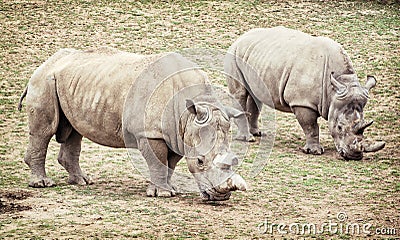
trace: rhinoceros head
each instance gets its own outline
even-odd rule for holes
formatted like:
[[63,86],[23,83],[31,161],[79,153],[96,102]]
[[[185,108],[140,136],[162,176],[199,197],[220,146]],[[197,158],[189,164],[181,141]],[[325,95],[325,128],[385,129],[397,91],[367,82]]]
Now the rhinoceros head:
[[367,102],[369,90],[375,86],[376,82],[375,78],[372,76],[368,76],[364,87],[360,85],[356,74],[347,74],[341,75],[335,78],[333,72],[330,77],[330,81],[333,86],[335,93],[332,99],[329,111],[328,122],[331,134],[334,139],[336,147],[340,155],[345,159],[351,159],[358,160],[363,158],[363,152],[371,152],[381,150],[384,146],[384,142],[371,144],[364,143],[363,131],[374,122],[372,121],[365,121],[363,115],[363,109]]
[[185,122],[182,126],[184,126],[182,135],[185,146],[185,154],[189,170],[193,174],[198,185],[203,199],[208,200],[228,200],[232,191],[239,190],[245,191],[247,187],[246,183],[241,176],[235,173],[231,167],[238,165],[238,157],[230,150],[228,140],[230,125],[230,118],[236,118],[243,115],[244,113],[232,108],[225,107],[219,103],[201,102],[203,101],[195,102],[191,100],[186,100],[187,116],[183,118]]

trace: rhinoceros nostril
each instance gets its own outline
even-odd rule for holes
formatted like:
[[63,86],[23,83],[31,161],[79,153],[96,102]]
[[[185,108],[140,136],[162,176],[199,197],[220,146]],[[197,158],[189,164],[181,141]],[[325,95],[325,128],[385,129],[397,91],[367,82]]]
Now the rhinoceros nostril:
[[341,156],[344,156],[345,155],[345,151],[341,148],[342,149],[338,149],[340,150],[338,151]]
[[200,196],[201,194],[202,199],[206,200],[210,200],[210,195],[205,191],[201,191]]
[[239,161],[237,157],[235,155],[232,159],[232,166],[235,166],[239,164]]

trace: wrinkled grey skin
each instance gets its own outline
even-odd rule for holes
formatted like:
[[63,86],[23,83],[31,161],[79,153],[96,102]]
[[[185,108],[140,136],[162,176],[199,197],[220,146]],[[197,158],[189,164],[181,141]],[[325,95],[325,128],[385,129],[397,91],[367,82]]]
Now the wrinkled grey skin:
[[293,112],[301,126],[306,136],[306,143],[303,149],[304,153],[321,154],[325,151],[319,142],[319,127],[316,119],[321,116],[328,121],[329,128],[339,154],[346,159],[361,159],[364,152],[370,152],[382,149],[385,143],[381,142],[370,144],[363,141],[363,130],[373,122],[366,122],[363,117],[363,109],[367,102],[369,90],[376,85],[375,77],[368,76],[365,86],[361,86],[350,59],[342,47],[333,40],[323,37],[313,37],[305,33],[281,27],[266,29],[253,29],[243,35],[232,44],[225,59],[224,64],[229,90],[240,103],[243,110],[250,112],[249,122],[250,129],[239,129],[238,139],[249,141],[254,141],[254,136],[262,135],[257,125],[262,103],[284,112]]
[[199,186],[203,198],[207,200],[228,200],[232,190],[246,190],[246,182],[231,169],[239,160],[230,150],[227,141],[227,136],[230,124],[230,118],[236,118],[245,114],[235,109],[222,106],[214,96],[211,88],[207,83],[207,76],[192,63],[180,55],[172,53],[144,56],[120,51],[110,48],[99,48],[86,51],[80,51],[72,49],[62,49],[52,56],[35,71],[21,99],[19,109],[26,94],[29,123],[29,145],[26,152],[25,161],[31,169],[30,187],[47,187],[55,185],[54,181],[46,176],[45,167],[45,158],[48,145],[52,136],[56,134],[56,139],[61,145],[58,161],[69,173],[69,183],[83,185],[91,183],[90,177],[83,173],[79,165],[81,142],[83,136],[99,144],[117,148],[138,148],[146,160],[149,169],[151,181],[146,192],[147,196],[171,197],[177,193],[170,181],[176,165],[184,155],[187,159],[187,163]]

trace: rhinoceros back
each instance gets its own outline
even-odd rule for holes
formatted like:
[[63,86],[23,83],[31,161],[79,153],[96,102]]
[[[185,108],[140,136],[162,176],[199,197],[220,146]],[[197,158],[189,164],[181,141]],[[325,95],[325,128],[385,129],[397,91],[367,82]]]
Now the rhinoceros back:
[[61,59],[56,65],[54,72],[60,106],[66,117],[71,124],[80,134],[97,143],[113,147],[138,147],[136,139],[145,138],[163,139],[174,149],[182,148],[179,144],[179,120],[186,108],[185,99],[195,99],[197,96],[210,94],[210,90],[205,83],[208,77],[194,63],[189,61],[181,55],[173,53],[167,53],[152,55],[139,55],[120,51],[110,48],[102,48],[86,51],[76,51]]
[[[171,149],[178,153],[183,153],[183,147],[181,139],[180,121],[185,121],[182,117],[185,115],[187,99],[195,99],[201,96],[213,95],[209,84],[207,84],[207,75],[194,63],[179,54],[173,53],[168,53],[152,62],[142,73],[135,82],[131,88],[126,98],[123,119],[123,125],[126,143],[130,147],[137,147],[138,140],[143,138],[158,139],[164,139]],[[141,104],[134,104],[139,102]]]
[[76,51],[64,58],[58,63],[54,73],[59,101],[62,110],[71,124],[79,133],[93,141],[103,145],[115,147],[124,147],[122,128],[122,118],[123,106],[128,90],[148,61],[144,61],[144,56],[124,52],[109,48],[105,47],[86,51]]
[[[236,64],[243,74],[244,80],[257,99],[270,106],[282,111],[291,112],[293,107],[299,106],[309,108],[314,110],[322,115],[326,115],[326,99],[331,89],[329,82],[329,76],[332,71],[339,75],[342,74],[355,73],[351,62],[341,45],[332,40],[324,37],[314,37],[299,31],[289,29],[282,27],[276,27],[268,29],[253,29],[241,36],[232,46],[229,51],[236,57]],[[271,95],[266,98],[266,90]]]

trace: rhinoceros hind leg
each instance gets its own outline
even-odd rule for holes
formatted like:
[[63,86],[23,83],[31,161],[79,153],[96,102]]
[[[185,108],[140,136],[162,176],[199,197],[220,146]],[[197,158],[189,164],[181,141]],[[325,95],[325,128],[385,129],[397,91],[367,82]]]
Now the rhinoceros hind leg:
[[306,143],[303,149],[302,149],[304,153],[318,155],[323,154],[324,150],[322,146],[320,145],[319,140],[319,127],[317,122],[318,114],[314,111],[308,108],[300,107],[294,107],[293,110],[299,123],[301,126],[305,134],[306,138]]
[[176,192],[168,183],[168,176],[169,172],[168,161],[168,147],[164,141],[165,140],[153,139],[148,139],[144,138],[139,140],[139,149],[146,160],[147,164],[149,168],[151,182],[148,187],[146,191],[146,195],[150,197],[170,197],[175,196]]
[[79,164],[79,159],[81,148],[82,135],[72,129],[71,133],[65,141],[65,142],[61,144],[60,150],[58,158],[58,162],[66,169],[69,174],[68,184],[86,185],[92,184],[92,180],[85,174],[82,171]]
[[248,97],[247,106],[247,110],[250,114],[249,119],[250,129],[250,133],[254,136],[260,137],[262,134],[259,128],[258,123],[258,119],[262,108],[262,104],[258,101],[256,101],[250,94]]
[[[247,110],[247,104],[249,96],[249,92],[247,90],[245,86],[238,81],[234,79],[227,77],[231,80],[226,81],[228,82],[228,87],[230,92],[238,102],[241,108],[240,110],[246,112]],[[248,119],[246,115],[242,115],[242,116],[234,119],[234,121],[237,127],[238,127],[238,131],[237,136],[233,139],[237,140],[249,142],[254,142],[255,140],[254,136],[250,132],[249,124],[248,123]]]
[[56,133],[56,141],[59,143],[65,143],[65,142],[71,134],[73,128],[68,120],[65,116],[61,108],[60,111],[60,118],[58,126]]
[[29,186],[37,188],[46,187],[50,187],[55,185],[55,182],[51,179],[47,177],[45,169],[45,161],[47,150],[48,145],[52,136],[52,133],[47,134],[43,134],[37,135],[31,131],[29,138],[29,144],[25,155],[24,160],[31,170],[31,175],[29,183]]
[[47,177],[45,169],[45,160],[47,149],[50,139],[50,137],[46,138],[43,138],[39,136],[31,136],[30,137],[28,149],[27,149],[24,160],[26,164],[30,167],[31,171],[31,175],[29,183],[29,186],[37,188],[46,187],[50,187],[55,185],[55,182],[51,179]]
[[245,113],[234,119],[235,124],[238,128],[238,132],[235,138],[235,140],[237,140],[249,142],[253,142],[255,141],[255,137],[250,132],[250,130],[248,122],[248,118]]

